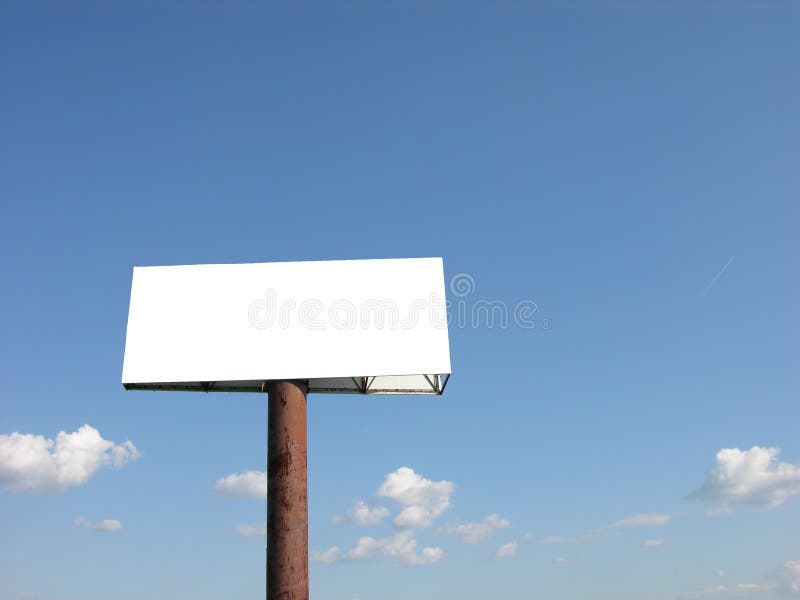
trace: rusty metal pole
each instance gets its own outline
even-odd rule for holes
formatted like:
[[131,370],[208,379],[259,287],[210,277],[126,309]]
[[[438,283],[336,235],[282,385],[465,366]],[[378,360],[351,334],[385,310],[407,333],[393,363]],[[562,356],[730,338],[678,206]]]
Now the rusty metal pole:
[[307,452],[307,384],[299,381],[277,381],[268,383],[268,492],[267,515],[267,600],[309,600],[308,572]]

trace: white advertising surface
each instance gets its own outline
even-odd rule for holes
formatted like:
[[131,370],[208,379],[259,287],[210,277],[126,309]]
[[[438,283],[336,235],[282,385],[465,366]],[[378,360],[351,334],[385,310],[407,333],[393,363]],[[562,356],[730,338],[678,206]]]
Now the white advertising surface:
[[280,379],[308,379],[310,392],[391,393],[418,393],[441,394],[450,372],[450,362],[442,258],[391,259],[144,267],[134,267],[122,378],[125,388],[208,391],[264,391],[264,381]]

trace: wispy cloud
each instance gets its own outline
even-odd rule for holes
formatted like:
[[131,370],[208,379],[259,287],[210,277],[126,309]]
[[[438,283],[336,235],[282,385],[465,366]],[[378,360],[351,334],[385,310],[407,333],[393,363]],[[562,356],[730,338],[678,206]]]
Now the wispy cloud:
[[684,597],[688,599],[696,599],[713,598],[721,600],[742,600],[748,598],[775,598],[776,586],[771,583],[739,583],[729,585],[721,584],[709,587],[689,593]]
[[649,526],[663,526],[670,522],[673,515],[668,513],[644,513],[631,516],[602,527],[597,531],[604,531],[623,528],[631,528]]
[[22,592],[18,597],[18,600],[80,600],[77,596],[66,596],[56,595],[58,596],[48,595],[34,594]]
[[239,536],[250,538],[266,538],[267,534],[267,528],[266,523],[259,523],[255,524],[241,524],[236,526],[234,530]]
[[544,544],[563,544],[576,543],[582,541],[591,541],[584,536],[571,537],[569,536],[545,536],[539,540],[539,543]]
[[501,560],[512,557],[516,555],[518,550],[518,541],[511,541],[501,545],[492,555],[491,558],[493,560]]
[[341,550],[339,546],[333,546],[326,551],[322,552],[317,551],[311,553],[310,558],[311,562],[325,564],[335,563],[341,557]]
[[778,590],[788,597],[800,597],[800,560],[791,560],[785,562],[779,570],[776,576]]
[[358,500],[350,510],[344,515],[335,515],[332,520],[333,524],[372,525],[380,524],[385,518],[389,516],[389,511],[386,507],[380,506],[373,506],[362,500]]
[[576,536],[559,536],[551,535],[543,537],[538,540],[540,544],[568,544],[585,543],[618,535],[620,535],[622,530],[632,528],[660,526],[664,526],[670,522],[674,515],[673,513],[640,513],[591,530],[583,534]]
[[539,543],[544,544],[565,544],[584,543],[606,538],[613,536],[618,535],[618,532],[609,530],[594,530],[594,531],[578,536],[546,536],[539,539]]
[[705,510],[704,513],[709,516],[720,516],[727,515],[733,513],[733,508],[728,505],[717,505],[712,507]]
[[[786,561],[777,569],[772,571],[759,582],[720,584],[713,585],[681,596],[686,599],[701,599],[736,600],[750,599],[769,600],[787,600],[791,598],[800,598],[800,560],[796,561]],[[720,568],[716,574],[718,578],[726,576],[726,572]]]
[[73,522],[76,527],[84,528],[94,532],[103,533],[109,533],[118,531],[122,529],[122,525],[119,520],[111,519],[107,519],[97,522],[93,522],[84,517],[77,517]]
[[452,535],[456,536],[463,544],[474,545],[487,540],[500,531],[510,527],[510,522],[502,518],[497,514],[490,514],[481,521],[473,523],[449,523],[443,526],[439,531],[440,534]]
[[701,294],[702,297],[706,296],[711,289],[725,272],[732,263],[735,257],[736,256],[731,256],[729,260],[725,264],[709,282]]

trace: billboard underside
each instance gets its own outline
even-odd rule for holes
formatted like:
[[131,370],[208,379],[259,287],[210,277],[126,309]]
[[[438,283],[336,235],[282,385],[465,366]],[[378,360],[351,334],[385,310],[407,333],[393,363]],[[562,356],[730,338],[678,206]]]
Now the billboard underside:
[[[419,394],[442,395],[450,374],[432,374],[427,375],[376,376],[366,377],[316,378],[303,380],[308,384],[308,393],[396,394]],[[167,383],[125,383],[124,388],[131,390],[217,392],[266,392],[268,380],[243,381],[193,382]]]

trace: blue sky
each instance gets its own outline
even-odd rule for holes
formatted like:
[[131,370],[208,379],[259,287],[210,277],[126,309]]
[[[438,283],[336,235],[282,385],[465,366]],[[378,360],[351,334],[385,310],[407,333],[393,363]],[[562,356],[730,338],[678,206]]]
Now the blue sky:
[[[203,599],[264,597],[264,540],[237,534],[236,526],[264,524],[265,506],[246,485],[213,488],[221,478],[266,468],[266,397],[127,392],[119,385],[132,265],[443,256],[447,277],[468,272],[477,286],[467,300],[535,301],[543,328],[450,328],[453,376],[444,397],[309,397],[310,546],[323,561],[310,565],[314,600],[484,599],[488,597],[569,599],[792,598],[800,586],[800,473],[798,224],[800,217],[800,7],[790,3],[710,2],[225,3],[223,2],[4,2],[0,8],[0,253],[3,281],[0,297],[0,598],[14,600]],[[432,523],[402,528],[392,521],[409,505],[427,510]],[[407,477],[414,497],[379,492],[390,477]],[[354,524],[345,515],[362,500],[376,524]],[[366,536],[375,542],[361,560],[349,553]]]

